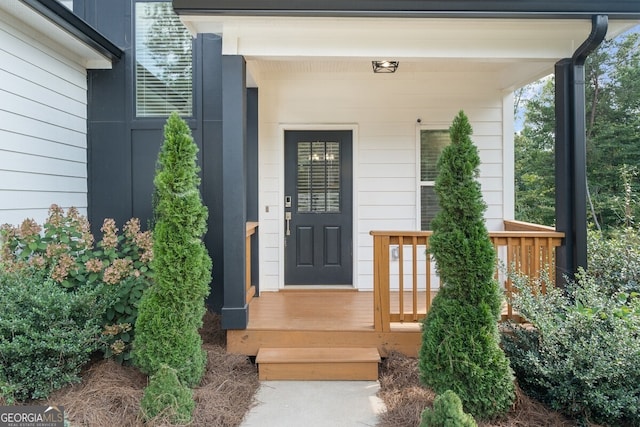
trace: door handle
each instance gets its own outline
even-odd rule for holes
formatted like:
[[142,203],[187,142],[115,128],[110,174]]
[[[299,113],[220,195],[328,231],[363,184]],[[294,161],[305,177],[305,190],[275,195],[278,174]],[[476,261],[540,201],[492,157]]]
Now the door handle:
[[286,236],[290,236],[291,232],[290,231],[290,226],[291,216],[292,218],[291,212],[285,212],[286,229],[285,234]]

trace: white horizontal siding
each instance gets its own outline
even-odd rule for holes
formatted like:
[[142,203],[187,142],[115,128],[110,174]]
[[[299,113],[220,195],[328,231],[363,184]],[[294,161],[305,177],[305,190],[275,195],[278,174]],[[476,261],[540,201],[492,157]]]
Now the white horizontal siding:
[[331,128],[332,124],[341,128],[354,127],[354,198],[355,202],[354,253],[355,284],[361,289],[370,289],[372,282],[372,239],[369,230],[413,230],[420,225],[417,219],[417,137],[420,126],[446,129],[461,108],[469,117],[474,130],[472,138],[478,147],[481,160],[480,181],[487,206],[486,219],[488,227],[493,230],[502,228],[504,196],[503,139],[503,93],[489,73],[454,72],[450,73],[421,73],[389,75],[338,73],[318,74],[310,73],[262,75],[259,81],[260,95],[259,115],[260,119],[260,246],[261,268],[261,286],[263,290],[275,290],[284,283],[283,272],[282,247],[284,224],[282,209],[283,191],[283,130],[290,128]]
[[31,209],[29,210],[41,209],[42,204],[49,206],[54,203],[63,206],[81,206],[87,196],[82,192],[73,193],[68,191],[61,191],[57,192],[49,191],[34,191],[0,190],[0,210],[19,209]]
[[0,170],[0,190],[29,191],[59,192],[62,187],[68,192],[79,193],[86,193],[87,189],[87,182],[86,177],[71,177],[51,175],[39,173],[21,172],[16,172]]
[[46,218],[48,207],[54,203],[66,208],[74,206],[86,214],[87,202],[87,167],[86,142],[87,94],[86,71],[73,59],[66,57],[68,52],[54,50],[37,40],[34,30],[20,27],[20,23],[0,12],[0,223],[18,224],[26,217],[42,222]]
[[[4,129],[0,129],[0,141],[3,141],[2,150],[10,152],[26,154],[48,158],[58,159],[62,159],[81,163],[86,162],[86,147],[82,144],[78,145],[70,144],[66,141],[62,142],[53,141],[47,138],[47,135],[31,135],[18,133],[5,129],[13,126],[5,123],[1,122]],[[74,138],[76,142],[80,143],[86,139],[86,135],[79,135],[83,138]]]

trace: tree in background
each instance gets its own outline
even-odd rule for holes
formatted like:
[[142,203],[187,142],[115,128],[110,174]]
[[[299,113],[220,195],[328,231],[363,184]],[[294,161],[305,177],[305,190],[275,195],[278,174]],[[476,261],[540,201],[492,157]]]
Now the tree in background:
[[554,118],[554,83],[552,79],[547,79],[543,84],[537,96],[527,101],[527,107],[524,113],[525,125],[521,133],[515,135],[515,186],[516,192],[515,209],[518,220],[547,225],[553,225],[555,220],[555,181],[554,170],[555,120],[548,121],[549,117]]
[[450,389],[459,396],[466,411],[476,417],[487,419],[506,412],[514,402],[515,396],[514,378],[507,359],[499,346],[498,323],[501,308],[502,294],[494,277],[495,253],[484,222],[485,205],[477,179],[480,161],[477,149],[471,141],[472,130],[466,115],[461,111],[454,120],[450,129],[451,144],[444,149],[438,161],[438,172],[435,187],[441,209],[432,223],[433,234],[430,240],[430,250],[435,260],[441,281],[441,287],[424,322],[419,364],[421,380],[439,395]]
[[[637,166],[640,162],[640,33],[631,32],[606,42],[588,58],[585,68],[586,83],[587,165],[588,185],[592,208],[590,217],[594,225],[607,229],[630,224],[640,215],[640,205],[635,202],[634,195],[638,193],[640,184],[637,178]],[[516,163],[516,218],[521,220],[553,225],[555,200],[554,163],[555,119],[554,110],[554,83],[552,78],[544,81],[534,97],[524,103],[524,127],[515,139]]]
[[[201,326],[211,277],[211,261],[202,240],[206,230],[207,208],[203,206],[198,188],[200,183],[199,170],[196,164],[197,149],[187,124],[174,112],[168,119],[164,129],[165,140],[159,155],[158,167],[154,181],[156,193],[154,240],[153,248],[154,254],[155,284],[144,291],[140,304],[134,346],[134,363],[144,372],[152,376],[146,392],[154,395],[145,397],[142,402],[154,402],[162,398],[163,384],[175,384],[174,375],[183,387],[192,387],[199,383],[203,375],[206,362],[206,356],[198,330]],[[179,407],[173,408],[177,418],[184,422],[186,409],[179,405],[185,401],[184,397],[171,400]],[[157,415],[157,406],[150,405],[142,408],[148,419]],[[175,390],[164,390],[164,393],[175,394]]]

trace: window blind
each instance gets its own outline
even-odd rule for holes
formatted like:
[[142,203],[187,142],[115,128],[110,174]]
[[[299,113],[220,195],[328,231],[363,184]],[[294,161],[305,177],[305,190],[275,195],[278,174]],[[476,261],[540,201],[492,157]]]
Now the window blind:
[[136,60],[135,77],[136,101],[136,115],[140,117],[167,116],[175,110],[182,116],[193,116],[192,105],[193,101],[192,86],[192,37],[172,9],[171,2],[137,2],[135,9],[135,56]]
[[420,134],[420,222],[421,230],[431,230],[431,223],[440,209],[438,199],[435,190],[435,181],[437,177],[437,161],[444,148],[450,143],[450,139],[448,130],[441,130],[423,129]]

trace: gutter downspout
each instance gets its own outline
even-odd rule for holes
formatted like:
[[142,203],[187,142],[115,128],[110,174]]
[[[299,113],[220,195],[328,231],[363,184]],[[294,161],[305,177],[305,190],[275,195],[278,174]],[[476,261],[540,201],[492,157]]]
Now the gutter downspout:
[[557,259],[556,284],[565,284],[565,276],[572,278],[579,267],[587,269],[587,199],[586,150],[585,63],[587,57],[604,41],[608,28],[608,15],[593,15],[592,20],[592,29],[590,35],[576,51],[571,59],[563,59],[556,64],[556,174],[556,230],[565,233],[564,246],[559,249]]

